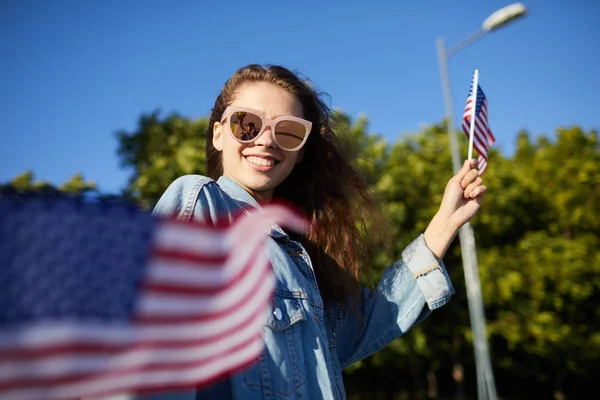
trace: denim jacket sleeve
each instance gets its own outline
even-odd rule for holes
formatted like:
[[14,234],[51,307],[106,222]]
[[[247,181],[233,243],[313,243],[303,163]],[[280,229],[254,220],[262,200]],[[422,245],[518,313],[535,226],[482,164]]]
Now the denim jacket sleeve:
[[454,290],[444,265],[433,254],[426,245],[422,234],[403,251],[402,258],[386,269],[378,285],[374,290],[364,289],[358,302],[360,312],[355,312],[351,305],[345,305],[343,313],[339,311],[336,330],[338,356],[342,369],[380,350],[393,340],[402,335],[436,309],[448,302]]

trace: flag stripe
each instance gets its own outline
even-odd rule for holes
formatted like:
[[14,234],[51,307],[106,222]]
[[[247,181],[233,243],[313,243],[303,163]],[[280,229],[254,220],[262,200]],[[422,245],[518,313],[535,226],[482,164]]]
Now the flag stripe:
[[[252,315],[252,319],[247,320],[245,325],[240,324],[227,333],[193,345],[188,343],[185,347],[178,346],[160,347],[149,343],[145,346],[125,347],[112,354],[104,352],[94,354],[76,352],[16,361],[11,360],[11,366],[0,366],[0,390],[16,385],[14,382],[24,381],[26,386],[53,384],[90,378],[104,371],[119,374],[129,373],[140,368],[155,368],[172,364],[177,367],[181,367],[186,363],[212,359],[228,348],[245,342],[254,335],[258,327],[262,326],[264,313],[260,312]],[[109,350],[115,352],[114,348]]]
[[[150,278],[144,289],[149,295],[158,295],[190,296],[198,300],[207,299],[204,301],[215,301],[213,296],[220,295],[226,295],[228,290],[230,292],[238,289],[237,284],[243,284],[247,277],[252,279],[251,272],[257,274],[261,271],[252,267],[260,255],[254,254],[252,258],[246,261],[244,267],[232,278],[218,287],[212,286],[207,286],[201,283],[184,282],[180,282],[176,284],[159,281]],[[260,252],[263,250],[259,248],[255,251]]]
[[[66,353],[104,354],[108,352],[122,352],[132,347],[130,342],[111,342],[92,340],[83,336],[77,339],[73,338],[67,342],[55,343],[49,343],[43,346],[33,346],[23,349],[0,351],[0,356],[4,363],[27,360],[32,362],[34,358],[44,358]],[[250,305],[240,309],[239,316],[231,314],[233,318],[224,319],[220,322],[215,322],[211,331],[197,332],[196,337],[184,338],[176,338],[153,340],[142,340],[136,341],[135,347],[140,349],[147,348],[171,348],[176,349],[196,346],[210,342],[216,337],[226,336],[260,316],[247,312],[261,307],[255,303]],[[8,364],[0,365],[0,381],[7,374]],[[251,301],[264,305],[271,296],[264,296]],[[45,330],[44,326],[38,327],[41,334]],[[178,329],[178,325],[172,325],[170,329]],[[264,287],[259,287],[256,289],[264,291]],[[186,323],[185,328],[189,329],[190,325]],[[265,283],[260,285],[265,287]]]
[[[482,139],[481,135],[477,135],[475,133],[473,139],[474,145],[478,146],[478,149],[477,149],[479,153],[484,152],[486,152],[486,148],[485,144],[486,142]],[[463,120],[463,129],[464,129],[466,125],[466,129],[470,129],[468,120]],[[478,129],[474,130],[477,131],[477,130]]]
[[192,297],[185,295],[163,294],[150,292],[140,300],[138,312],[142,319],[149,316],[161,317],[166,316],[178,316],[178,317],[202,314],[208,314],[225,310],[238,303],[248,296],[252,295],[252,289],[255,285],[263,276],[261,269],[253,268],[249,273],[246,279],[240,282],[238,286],[231,286],[222,291],[217,294],[209,296],[198,296]]
[[5,399],[29,399],[52,398],[57,399],[104,396],[118,393],[131,392],[141,388],[154,391],[159,391],[168,388],[188,388],[234,368],[254,360],[263,348],[264,344],[261,335],[257,337],[246,345],[233,348],[217,357],[210,363],[199,363],[182,368],[176,368],[170,367],[159,370],[141,370],[134,374],[118,375],[107,374],[99,379],[55,385],[47,385],[38,390],[32,389],[26,385],[20,385],[0,393]]
[[147,277],[148,281],[157,282],[162,282],[166,284],[197,285],[203,285],[207,287],[219,287],[226,283],[229,277],[223,274],[223,271],[215,265],[209,265],[205,268],[201,265],[185,261],[172,261],[168,259],[162,259],[158,260],[150,260],[148,267],[148,272]]
[[475,108],[475,116],[473,138],[473,146],[479,155],[478,162],[479,175],[483,174],[487,167],[488,149],[495,141],[495,137],[489,128],[488,115],[488,107],[487,100],[480,86],[474,89],[472,81],[468,98],[467,99],[463,115],[462,128],[466,136],[470,139],[470,126],[474,106]]
[[154,240],[159,246],[156,250],[165,251],[176,251],[178,250],[191,255],[197,255],[201,257],[218,256],[223,256],[227,254],[229,245],[226,240],[227,237],[226,232],[216,231],[204,226],[199,226],[188,223],[188,224],[173,223],[172,220],[161,224],[155,232]]
[[163,260],[168,260],[185,263],[193,265],[197,268],[213,268],[218,269],[222,268],[223,264],[227,259],[227,254],[223,253],[203,254],[195,253],[191,253],[187,251],[178,249],[156,249],[152,255],[152,258],[158,261]]
[[[140,325],[134,328],[122,327],[107,327],[97,324],[76,324],[58,323],[24,327],[20,335],[18,331],[11,334],[0,336],[0,355],[7,357],[16,353],[22,348],[36,350],[48,347],[66,346],[70,343],[78,344],[94,344],[110,346],[125,346],[137,343],[151,343],[160,344],[181,341],[192,341],[206,338],[213,334],[220,334],[236,326],[239,320],[249,313],[253,309],[259,307],[264,301],[263,295],[272,284],[269,274],[266,270],[262,278],[255,287],[255,291],[263,294],[238,303],[219,318],[207,321],[204,315],[193,320],[186,320],[179,323],[167,320],[168,324],[161,321],[150,320],[151,324]],[[212,323],[207,327],[206,322]]]

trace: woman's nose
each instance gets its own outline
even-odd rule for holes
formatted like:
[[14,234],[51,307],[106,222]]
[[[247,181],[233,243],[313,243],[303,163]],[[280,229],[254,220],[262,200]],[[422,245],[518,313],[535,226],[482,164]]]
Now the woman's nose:
[[271,126],[270,125],[265,127],[265,131],[260,136],[254,143],[256,145],[261,145],[267,147],[277,147],[277,145],[274,139],[273,134],[273,130]]

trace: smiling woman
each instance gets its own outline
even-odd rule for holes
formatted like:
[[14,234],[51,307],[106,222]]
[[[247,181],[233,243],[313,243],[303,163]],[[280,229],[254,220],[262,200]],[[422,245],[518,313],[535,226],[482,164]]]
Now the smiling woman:
[[282,201],[293,204],[311,224],[305,236],[295,236],[276,226],[271,227],[267,254],[277,278],[271,313],[263,322],[264,353],[252,367],[207,390],[165,395],[169,398],[187,399],[210,398],[218,387],[218,398],[262,399],[303,398],[345,399],[342,369],[381,349],[449,300],[454,290],[441,260],[459,228],[478,212],[485,189],[472,160],[465,161],[460,172],[449,180],[439,209],[424,232],[407,247],[398,260],[387,268],[381,280],[374,290],[360,288],[359,280],[370,259],[369,237],[381,226],[372,223],[381,211],[362,178],[345,157],[342,145],[331,126],[331,112],[311,86],[287,69],[279,66],[250,65],[239,70],[226,82],[213,108],[207,133],[207,177],[190,175],[179,178],[169,186],[153,211],[157,214],[175,215],[184,220],[216,222],[224,218],[231,220],[240,212],[252,213],[269,201]]

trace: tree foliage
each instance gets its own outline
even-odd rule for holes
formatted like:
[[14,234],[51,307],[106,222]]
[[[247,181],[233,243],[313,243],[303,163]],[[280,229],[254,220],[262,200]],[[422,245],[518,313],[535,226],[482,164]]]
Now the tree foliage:
[[89,193],[97,192],[96,184],[92,181],[86,181],[80,173],[74,175],[67,181],[58,187],[55,186],[49,182],[36,179],[35,174],[31,171],[27,171],[15,177],[9,182],[4,184],[0,184],[0,193],[14,192],[21,193],[33,192],[45,194],[62,193],[66,193],[74,195],[83,195]]
[[151,206],[158,200],[170,183],[180,176],[190,174],[204,174],[205,170],[206,132],[208,125],[208,119],[203,118],[196,120],[192,120],[173,114],[161,119],[160,113],[156,111],[148,115],[143,115],[139,118],[138,125],[135,131],[129,132],[121,130],[115,134],[119,143],[118,153],[123,167],[131,169],[132,173],[129,180],[129,191],[132,196],[139,199],[145,206]]

